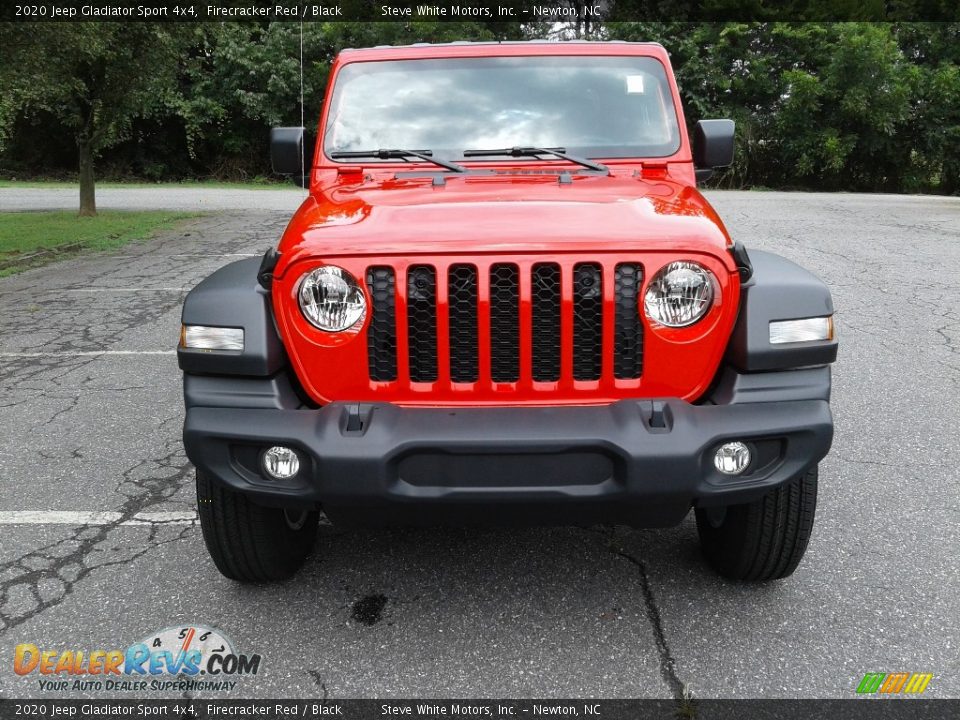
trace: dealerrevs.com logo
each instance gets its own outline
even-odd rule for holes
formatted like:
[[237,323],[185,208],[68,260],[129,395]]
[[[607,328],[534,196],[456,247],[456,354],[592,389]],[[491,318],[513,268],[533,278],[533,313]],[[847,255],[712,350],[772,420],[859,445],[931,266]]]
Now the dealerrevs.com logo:
[[37,675],[40,691],[178,691],[229,691],[234,689],[240,676],[256,675],[261,670],[262,658],[260,654],[242,654],[235,651],[232,643],[219,630],[199,625],[183,627],[171,627],[150,635],[125,649],[46,649],[30,642],[16,645],[13,661],[14,671],[19,676]]

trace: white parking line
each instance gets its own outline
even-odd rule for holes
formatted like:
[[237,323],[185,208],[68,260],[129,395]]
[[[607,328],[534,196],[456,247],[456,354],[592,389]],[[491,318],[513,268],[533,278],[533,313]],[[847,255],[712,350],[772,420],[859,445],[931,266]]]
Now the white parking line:
[[0,511],[0,525],[96,525],[119,524],[127,526],[138,526],[156,524],[190,525],[195,523],[197,519],[196,513],[192,511],[150,512],[138,513],[131,518],[121,521],[123,515],[118,512],[94,511]]
[[137,288],[68,288],[63,290],[63,292],[74,293],[111,293],[134,292],[188,292],[191,288],[185,288],[163,287],[158,288],[154,287],[139,287]]
[[134,351],[112,350],[104,350],[102,351],[63,351],[41,352],[0,352],[0,358],[33,358],[56,357],[82,357],[105,356],[148,355],[176,355],[176,350],[156,350]]
[[264,253],[184,253],[180,254],[173,254],[166,257],[173,258],[192,258],[197,257],[206,258],[229,257],[261,257]]

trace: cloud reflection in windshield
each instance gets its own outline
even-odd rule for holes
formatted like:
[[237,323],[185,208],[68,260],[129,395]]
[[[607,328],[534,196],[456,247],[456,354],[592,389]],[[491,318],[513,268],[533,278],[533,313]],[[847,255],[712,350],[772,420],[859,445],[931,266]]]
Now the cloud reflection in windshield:
[[341,69],[333,96],[326,137],[326,152],[388,148],[429,149],[443,157],[459,157],[463,150],[518,146],[565,147],[569,151],[596,157],[658,157],[672,154],[680,146],[676,115],[662,65],[654,58],[634,57],[547,56],[535,57],[411,60],[351,63]]

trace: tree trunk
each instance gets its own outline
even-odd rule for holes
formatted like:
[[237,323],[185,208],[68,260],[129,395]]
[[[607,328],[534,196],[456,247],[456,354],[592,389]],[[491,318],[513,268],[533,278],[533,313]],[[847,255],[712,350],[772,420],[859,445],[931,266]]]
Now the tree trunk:
[[97,215],[95,196],[94,157],[92,142],[84,138],[78,142],[79,152],[79,171],[80,199],[79,216],[93,216]]

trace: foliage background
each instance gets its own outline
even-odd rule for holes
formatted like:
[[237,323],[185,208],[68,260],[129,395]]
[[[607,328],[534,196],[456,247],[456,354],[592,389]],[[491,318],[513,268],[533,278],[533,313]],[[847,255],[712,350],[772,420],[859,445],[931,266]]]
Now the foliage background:
[[[737,121],[738,155],[735,167],[713,181],[721,186],[960,194],[960,22],[620,22],[612,21],[573,27],[542,24],[447,22],[365,22],[306,23],[303,28],[304,90],[308,126],[316,121],[331,61],[341,48],[401,43],[569,37],[658,41],[670,51],[690,124],[702,118],[731,117]],[[242,22],[126,26],[114,23],[0,24],[0,178],[76,177],[78,152],[86,123],[99,141],[93,149],[98,178],[162,180],[202,179],[243,180],[270,176],[267,143],[270,126],[300,124],[299,24]]]

